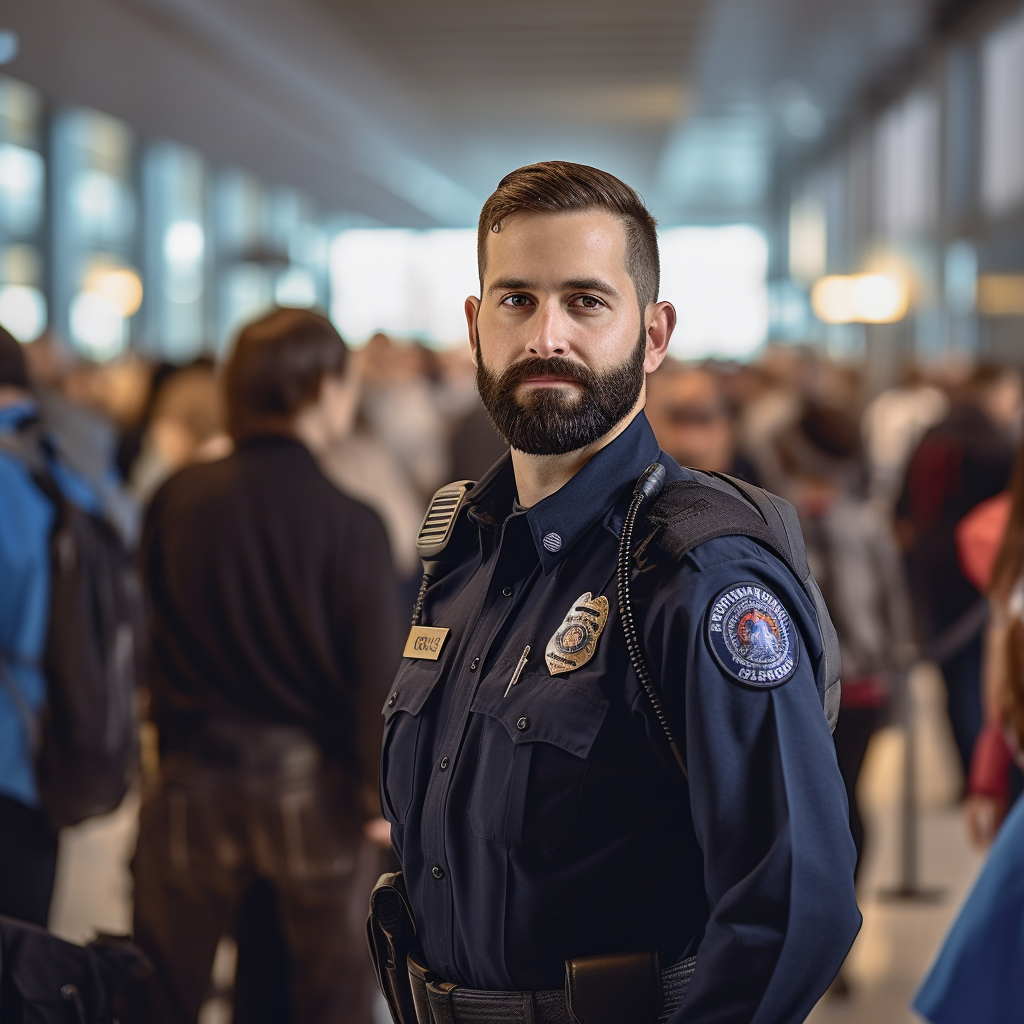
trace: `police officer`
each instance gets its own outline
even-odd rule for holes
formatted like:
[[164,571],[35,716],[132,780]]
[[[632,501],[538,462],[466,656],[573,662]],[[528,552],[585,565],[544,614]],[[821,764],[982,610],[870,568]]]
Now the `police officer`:
[[635,191],[605,171],[552,161],[506,175],[483,208],[477,236],[482,295],[467,299],[466,311],[480,397],[511,450],[470,491],[436,577],[426,589],[385,712],[381,790],[420,943],[409,963],[420,1023],[474,1021],[764,1024],[802,1020],[833,979],[859,928],[846,798],[815,679],[823,648],[811,601],[789,567],[765,545],[747,536],[718,537],[674,558],[656,543],[629,553],[639,642],[681,754],[679,764],[665,754],[665,738],[627,651],[616,590],[617,549],[634,484],[658,460],[672,482],[697,478],[661,453],[644,413],[645,377],[662,362],[676,321],[672,304],[659,300],[656,224]]

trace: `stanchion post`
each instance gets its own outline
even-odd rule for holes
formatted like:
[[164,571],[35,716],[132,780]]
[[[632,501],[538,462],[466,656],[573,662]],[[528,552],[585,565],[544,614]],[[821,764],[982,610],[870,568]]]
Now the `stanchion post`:
[[899,878],[895,888],[880,891],[879,898],[885,900],[905,900],[921,902],[934,902],[944,898],[944,891],[936,888],[922,888],[920,883],[919,809],[917,783],[917,714],[910,680],[914,665],[898,674],[896,678],[896,700],[903,737],[902,781],[899,808],[898,833],[899,849]]

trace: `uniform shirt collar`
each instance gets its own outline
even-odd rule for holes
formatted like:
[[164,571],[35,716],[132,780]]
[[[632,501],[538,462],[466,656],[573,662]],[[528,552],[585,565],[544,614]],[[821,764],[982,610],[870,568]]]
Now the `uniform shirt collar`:
[[[661,450],[645,414],[642,410],[621,434],[600,450],[567,484],[524,512],[545,574],[549,574],[578,538],[602,520],[617,534],[621,526],[621,510],[617,510],[624,488],[631,487],[647,466],[658,459]],[[481,480],[477,486],[472,509],[473,518],[482,524],[501,523],[511,514],[515,497],[515,481],[510,455],[506,454]]]

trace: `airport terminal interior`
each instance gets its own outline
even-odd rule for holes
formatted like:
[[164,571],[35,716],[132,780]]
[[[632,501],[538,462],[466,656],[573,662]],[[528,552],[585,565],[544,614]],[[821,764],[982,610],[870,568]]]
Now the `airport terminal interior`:
[[[811,557],[836,618],[887,633],[885,663],[846,684],[840,719],[868,723],[846,786],[859,807],[865,839],[856,887],[864,923],[840,974],[807,1018],[815,1024],[905,1024],[926,1019],[910,1006],[987,858],[978,745],[993,725],[990,694],[993,565],[1003,533],[977,558],[964,529],[986,502],[1007,501],[1024,412],[1024,6],[1017,0],[212,0],[9,0],[0,7],[0,324],[24,352],[31,384],[73,467],[90,480],[130,552],[137,551],[149,504],[174,473],[232,451],[218,377],[243,326],[278,306],[322,311],[345,340],[362,382],[352,433],[319,458],[330,482],[374,510],[385,525],[403,607],[412,608],[421,581],[415,539],[431,495],[449,480],[480,477],[505,448],[482,414],[467,338],[464,299],[478,293],[476,217],[505,174],[536,161],[565,160],[605,169],[636,189],[658,221],[662,293],[679,315],[665,364],[648,381],[648,414],[662,449],[687,466],[733,473],[782,495],[814,519],[834,487],[882,525],[909,616],[906,637],[838,572]],[[132,860],[144,784],[161,769],[155,729],[143,721],[138,768],[120,805],[62,829],[47,927],[73,944],[133,930]],[[238,946],[225,928],[198,1015],[200,1024],[232,1022]],[[936,627],[927,610],[958,587],[971,595]],[[0,737],[20,727],[20,709],[0,686]],[[955,458],[934,439],[951,438],[969,412],[975,419]],[[1006,796],[1020,791],[1012,741],[1005,740]],[[942,514],[946,548],[914,548]],[[21,791],[1,778],[10,761],[0,752],[0,797],[18,801]],[[377,997],[374,1020],[391,1019]],[[140,671],[141,717],[148,688]]]

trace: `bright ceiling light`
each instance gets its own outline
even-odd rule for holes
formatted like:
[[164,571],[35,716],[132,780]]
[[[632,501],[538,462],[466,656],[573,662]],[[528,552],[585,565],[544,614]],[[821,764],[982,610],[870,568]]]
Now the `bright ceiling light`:
[[881,324],[899,322],[906,315],[908,307],[908,298],[907,289],[901,280],[889,274],[877,273],[867,273],[854,276],[852,289],[855,314],[855,320],[866,323]]
[[197,263],[202,259],[205,246],[205,237],[203,229],[199,223],[189,220],[178,220],[169,225],[165,233],[163,247],[166,260],[173,264],[190,264]]
[[874,273],[851,275],[834,275],[822,278],[814,285],[811,294],[812,308],[819,319],[828,324],[859,323],[881,324],[898,322],[905,317],[909,304],[908,288],[901,279],[891,274]]
[[143,286],[139,275],[130,268],[96,265],[86,273],[83,290],[88,293],[100,296],[116,309],[123,318],[131,317],[140,308],[143,297]]
[[811,302],[815,315],[825,323],[834,324],[850,323],[855,319],[852,282],[849,276],[832,275],[819,279],[813,287],[811,294]]

